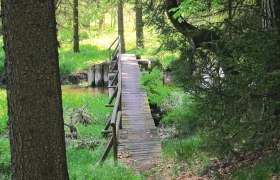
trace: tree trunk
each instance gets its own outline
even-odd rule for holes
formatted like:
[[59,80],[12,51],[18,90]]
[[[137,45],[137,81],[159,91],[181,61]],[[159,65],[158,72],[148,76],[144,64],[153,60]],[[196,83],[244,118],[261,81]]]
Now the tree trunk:
[[279,0],[261,0],[261,4],[263,9],[263,12],[264,16],[262,20],[262,27],[265,29],[273,28],[277,29],[277,30],[280,35],[280,11],[280,4]]
[[144,48],[144,35],[143,30],[144,24],[142,18],[142,0],[135,0],[135,4],[136,18],[136,47],[140,49]]
[[99,31],[101,32],[105,27],[105,14],[106,13],[102,14],[99,20]]
[[17,1],[3,0],[3,9],[2,13],[3,17],[5,50],[8,80],[7,84],[9,124],[11,147],[11,153],[12,179],[38,179],[42,180],[47,179],[69,179],[67,170],[65,140],[60,80],[58,58],[58,47],[55,14],[55,6],[53,1],[45,1],[31,0]]
[[118,2],[118,35],[120,36],[121,46],[122,44],[121,51],[123,53],[125,52],[125,48],[124,33],[124,27],[123,12],[123,2],[124,1],[120,0]]
[[79,45],[79,25],[78,10],[78,0],[74,0],[73,5],[73,18],[74,22],[73,27],[74,25],[74,32],[73,43],[74,47],[73,45],[73,50],[75,53],[80,52]]

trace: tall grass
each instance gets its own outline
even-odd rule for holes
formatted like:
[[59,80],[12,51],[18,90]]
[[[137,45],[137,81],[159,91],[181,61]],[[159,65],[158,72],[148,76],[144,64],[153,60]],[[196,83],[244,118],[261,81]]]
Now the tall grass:
[[95,151],[88,149],[81,149],[73,147],[68,147],[67,150],[67,154],[68,164],[70,175],[70,179],[89,179],[106,180],[117,179],[121,180],[125,179],[129,180],[138,179],[142,179],[141,177],[130,169],[121,164],[117,165],[119,166],[114,166],[114,164],[109,158],[101,167],[98,163],[99,159],[103,153],[104,147],[100,147],[94,150]]
[[163,152],[165,157],[173,158],[178,167],[179,168],[183,171],[188,171],[188,169],[192,169],[193,173],[200,175],[204,174],[206,169],[210,162],[210,158],[209,156],[202,148],[205,143],[205,135],[201,134],[197,134],[197,135],[182,139],[183,138],[174,139],[166,141],[163,142]]

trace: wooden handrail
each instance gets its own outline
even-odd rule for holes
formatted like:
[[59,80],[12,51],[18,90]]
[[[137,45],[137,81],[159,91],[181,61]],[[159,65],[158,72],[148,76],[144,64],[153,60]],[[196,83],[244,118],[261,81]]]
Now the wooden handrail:
[[[111,61],[113,59],[111,51],[111,49],[119,39],[119,37],[117,37],[113,42],[108,49],[109,53],[109,60]],[[119,49],[117,47],[119,46],[117,45],[115,49]],[[113,54],[115,51],[114,49],[114,51]],[[118,44],[119,44],[119,43],[118,42]]]
[[109,51],[111,49],[114,44],[118,41],[119,37],[117,37],[113,42],[108,49]]
[[[113,147],[113,149],[114,159],[117,164],[118,156],[118,134],[119,130],[122,126],[121,121],[121,102],[122,86],[121,59],[120,61],[121,53],[121,47],[120,37],[118,37],[112,44],[108,49],[111,57],[111,49],[112,47],[116,42],[118,39],[118,44],[116,47],[117,50],[113,52],[113,55],[116,56],[116,63],[113,65],[112,72],[116,66],[118,70],[115,75],[111,84],[109,84],[109,87],[114,87],[116,82],[117,84],[115,90],[107,105],[105,106],[109,107],[113,101],[114,98],[116,98],[115,105],[114,103],[113,110],[110,121],[111,122],[107,121],[106,125],[103,131],[104,134],[112,132],[112,137],[107,145],[103,154],[99,162],[100,165],[102,165],[109,153],[111,148]],[[111,124],[112,130],[112,131],[107,129],[109,129],[109,124]]]

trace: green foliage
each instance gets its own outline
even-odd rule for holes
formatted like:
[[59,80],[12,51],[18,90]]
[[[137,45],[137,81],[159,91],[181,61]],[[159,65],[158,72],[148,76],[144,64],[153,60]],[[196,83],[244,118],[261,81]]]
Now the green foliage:
[[193,117],[197,116],[196,105],[187,95],[181,93],[176,97],[180,97],[177,100],[174,96],[169,99],[171,99],[175,102],[177,102],[176,104],[172,103],[171,103],[167,113],[164,117],[162,121],[163,123],[168,124],[172,124],[174,125],[176,129],[177,135],[190,135],[200,130],[200,125],[195,122],[195,118]]
[[273,154],[266,159],[258,163],[252,167],[247,168],[239,170],[235,173],[232,175],[232,179],[237,180],[267,180],[272,178],[273,176],[274,175],[280,172],[280,166],[279,164],[280,160],[280,156],[279,152]]
[[169,96],[172,89],[171,87],[165,86],[163,84],[163,74],[161,71],[157,69],[153,69],[149,74],[146,74],[141,77],[141,83],[143,87],[144,88],[146,89],[150,103],[155,104],[159,106],[163,106],[165,102],[165,98],[166,100]]
[[[200,49],[194,50],[190,48],[181,49],[180,60],[173,63],[178,84],[185,88],[185,90],[191,94],[191,97],[196,104],[196,114],[192,118],[192,125],[185,129],[186,133],[195,127],[210,132],[209,147],[212,151],[216,151],[220,154],[243,153],[262,146],[271,143],[273,139],[279,139],[279,133],[276,127],[279,127],[279,119],[275,114],[279,106],[279,96],[277,93],[280,86],[279,81],[279,74],[277,68],[279,65],[279,45],[277,42],[277,35],[272,31],[264,31],[258,27],[257,20],[255,16],[247,14],[246,20],[242,19],[234,21],[241,28],[247,29],[247,31],[231,33],[234,38],[226,43],[227,52],[232,52],[230,56],[221,55]],[[268,98],[264,97],[267,95],[274,97]]]
[[[176,12],[175,14],[175,18],[177,18],[181,16],[198,16],[200,11],[206,11],[208,7],[207,2],[205,2],[194,0],[184,0],[180,5],[178,9],[174,9],[172,10]],[[182,19],[178,19],[179,22],[181,22],[184,20]]]
[[[173,10],[176,17],[182,16],[187,22],[202,30],[209,30],[219,35],[220,40],[205,43],[199,48],[195,49],[185,42],[197,34],[191,30],[186,38],[166,22],[165,5],[162,1],[154,1],[149,4],[150,11],[149,18],[161,36],[162,47],[172,52],[176,49],[179,53],[179,59],[171,63],[177,86],[184,88],[190,100],[171,111],[164,117],[164,122],[174,124],[179,134],[195,136],[197,132],[207,132],[205,139],[205,149],[211,157],[233,156],[254,151],[267,145],[277,142],[280,138],[279,128],[280,100],[279,90],[280,86],[279,35],[278,17],[275,18],[276,26],[264,28],[261,23],[265,19],[274,23],[254,1],[229,1],[219,0],[209,1],[201,0],[197,1],[189,0],[178,1],[179,7]],[[238,179],[258,179],[269,179],[273,173],[278,173],[274,169],[278,169],[279,159],[278,163],[274,162],[273,166],[267,164],[260,168],[253,168],[249,171],[239,172]],[[180,121],[181,126],[175,124]],[[231,11],[229,11],[230,3],[231,2]],[[181,22],[182,18],[177,20]]]

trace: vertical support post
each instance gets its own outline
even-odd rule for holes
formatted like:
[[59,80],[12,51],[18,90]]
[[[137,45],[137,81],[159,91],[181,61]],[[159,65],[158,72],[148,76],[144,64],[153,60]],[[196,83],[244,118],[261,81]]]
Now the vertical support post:
[[109,61],[113,60],[112,59],[111,50],[111,46],[108,50],[109,52]]
[[[109,79],[109,81],[108,86],[112,86],[113,78],[114,80],[115,73],[108,72],[110,73],[108,73]],[[109,98],[111,98],[115,89],[116,88],[109,87],[108,94],[109,94]]]
[[115,163],[117,163],[118,159],[118,144],[117,135],[116,124],[112,124],[113,134],[113,152]]
[[[118,86],[119,86],[119,90],[122,91],[122,68],[121,55],[122,51],[121,53],[122,45],[121,36],[119,36],[119,43],[118,41],[119,45],[118,58],[118,68],[119,72],[118,77],[119,81]],[[120,98],[119,107],[119,111],[122,111],[122,93],[121,91]],[[122,129],[122,119],[120,119],[120,129]]]
[[91,86],[95,86],[95,70],[94,66],[95,65],[91,66],[88,72],[88,85]]
[[[122,100],[122,94],[120,97],[119,110],[119,112],[122,113],[122,103],[121,98]],[[122,124],[122,118],[121,118],[120,117],[120,122],[119,123],[121,124],[118,125],[120,129],[123,129]],[[122,117],[122,114],[121,116]]]

